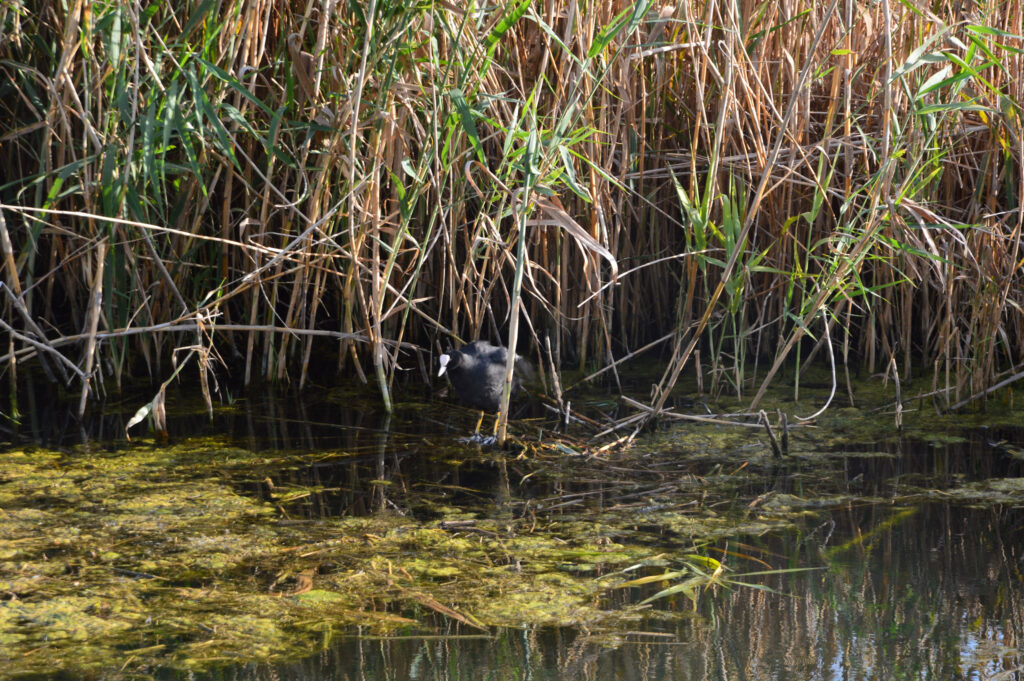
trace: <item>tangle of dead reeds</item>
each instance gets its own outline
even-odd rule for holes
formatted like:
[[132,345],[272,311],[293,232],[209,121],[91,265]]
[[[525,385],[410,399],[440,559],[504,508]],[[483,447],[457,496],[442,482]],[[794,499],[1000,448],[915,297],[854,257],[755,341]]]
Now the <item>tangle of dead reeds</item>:
[[1024,365],[1024,254],[1021,247],[1023,11],[1016,3],[772,2],[500,2],[496,4],[237,0],[173,3],[7,0],[0,7],[0,240],[3,251],[2,362],[10,373],[28,361],[88,398],[90,381],[144,373],[165,378],[174,348],[186,345],[233,357],[247,379],[308,380],[313,353],[334,349],[339,367],[377,384],[388,406],[398,370],[427,366],[435,349],[479,337],[518,339],[521,354],[552,348],[542,366],[577,366],[616,379],[622,358],[644,346],[667,366],[650,404],[655,415],[680,377],[698,370],[704,387],[760,398],[781,367],[813,360],[825,338],[835,345],[836,370],[899,371],[902,379],[930,374],[941,407],[984,393]]

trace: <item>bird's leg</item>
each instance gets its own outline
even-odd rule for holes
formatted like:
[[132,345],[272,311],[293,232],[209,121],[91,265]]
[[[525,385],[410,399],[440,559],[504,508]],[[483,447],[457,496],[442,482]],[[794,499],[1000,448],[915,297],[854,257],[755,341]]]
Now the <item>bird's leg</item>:
[[484,411],[481,411],[478,419],[474,433],[474,436],[479,436],[480,430],[485,413]]

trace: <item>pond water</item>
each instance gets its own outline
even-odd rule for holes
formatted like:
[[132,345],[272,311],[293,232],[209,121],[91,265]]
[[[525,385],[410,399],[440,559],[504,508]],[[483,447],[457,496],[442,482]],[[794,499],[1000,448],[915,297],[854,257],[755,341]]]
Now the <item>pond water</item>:
[[[486,636],[443,629],[429,636],[343,637],[306,660],[276,665],[243,665],[187,677],[191,679],[429,679],[644,680],[691,679],[724,680],[1013,679],[1024,678],[1024,582],[1024,513],[1019,509],[977,509],[932,502],[913,510],[879,505],[845,509],[794,534],[736,541],[734,548],[779,565],[824,566],[826,570],[751,580],[776,592],[741,588],[719,591],[702,600],[696,612],[680,621],[660,622],[656,614],[618,635],[592,635],[580,627],[503,629]],[[656,608],[689,609],[688,602],[661,602]],[[187,678],[178,673],[165,673],[158,678]]]
[[[181,443],[212,437],[255,454],[241,466],[231,457],[185,476],[222,486],[263,509],[245,522],[283,532],[290,550],[324,551],[323,526],[347,518],[387,518],[388,527],[407,532],[443,526],[448,533],[528,535],[533,531],[578,550],[585,540],[610,551],[606,561],[559,553],[550,572],[565,574],[565,600],[574,617],[556,609],[524,614],[517,626],[459,621],[475,601],[417,596],[419,608],[374,598],[378,610],[417,621],[387,629],[351,623],[319,627],[320,637],[305,638],[308,657],[290,650],[282,663],[249,662],[237,649],[194,667],[167,655],[184,642],[202,647],[202,630],[138,632],[105,662],[76,669],[73,644],[62,643],[60,662],[23,667],[11,653],[0,653],[0,678],[11,669],[21,678],[292,679],[741,680],[1024,679],[1024,492],[1023,429],[976,430],[932,439],[890,437],[874,442],[810,447],[797,436],[794,456],[778,461],[760,449],[714,440],[693,431],[667,431],[627,456],[596,457],[530,451],[506,454],[464,441],[475,425],[476,413],[435,402],[408,403],[388,420],[368,401],[324,396],[321,400],[259,399],[220,411],[213,422],[182,408],[170,420],[171,437]],[[117,439],[134,406],[127,405],[85,425],[50,418],[47,428],[19,435],[66,452],[53,468],[70,471],[69,457],[120,458],[135,447]],[[148,568],[121,545],[110,562],[122,570],[168,579],[178,590],[226,589],[229,577],[257,595],[268,591],[266,573],[295,571],[262,555],[220,568],[216,578],[195,569],[174,581],[159,561]],[[697,553],[731,570],[722,580],[640,603],[681,580],[677,577],[615,589],[615,584],[676,569]],[[41,597],[10,576],[36,562],[9,549],[0,562],[0,610]],[[387,555],[384,582],[394,579],[404,594],[428,550],[410,546],[390,554],[382,543],[374,556]],[[509,548],[504,591],[521,579],[528,590],[543,560],[524,549]],[[344,552],[312,564],[319,590],[344,566]],[[432,583],[475,587],[464,567],[448,575],[431,563]],[[704,537],[696,545],[684,528],[697,516],[709,522],[727,519],[731,525],[700,525]],[[177,453],[157,474],[164,485],[170,469],[198,466]],[[49,640],[43,634],[17,655],[44,657]],[[547,428],[542,420],[519,422],[520,433]],[[147,441],[140,446],[159,453],[164,445]],[[372,568],[370,558],[345,577]],[[763,432],[734,436],[754,443]],[[92,642],[80,641],[83,657]]]

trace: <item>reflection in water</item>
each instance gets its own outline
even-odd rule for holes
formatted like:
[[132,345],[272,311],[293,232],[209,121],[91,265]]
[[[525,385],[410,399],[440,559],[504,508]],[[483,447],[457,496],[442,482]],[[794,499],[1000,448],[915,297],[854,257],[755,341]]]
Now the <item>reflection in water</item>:
[[[730,651],[720,673],[703,675],[697,678],[735,678],[742,669],[754,671],[753,678],[804,679],[966,679],[983,677],[998,670],[1015,670],[1024,660],[1017,649],[1024,626],[1019,580],[1022,556],[1020,530],[1022,512],[993,509],[975,511],[943,504],[930,504],[913,511],[873,506],[834,513],[836,528],[825,545],[809,533],[805,545],[817,544],[820,561],[830,566],[830,571],[775,580],[777,588],[795,596],[789,600],[748,590],[716,608],[722,635],[716,645]],[[814,563],[813,552],[809,551],[802,563]]]
[[1021,573],[1024,563],[1023,511],[1002,509],[973,510],[944,504],[930,504],[914,510],[877,506],[845,509],[825,524],[810,525],[799,535],[741,540],[730,547],[738,554],[755,555],[776,567],[828,565],[828,570],[769,576],[767,583],[777,594],[749,588],[703,595],[696,618],[688,616],[689,600],[657,601],[652,616],[629,633],[593,635],[572,629],[501,630],[492,637],[460,634],[372,639],[342,638],[323,652],[297,663],[226,668],[200,678],[252,680],[431,679],[469,680],[490,679],[658,681],[664,679],[720,680],[771,679],[776,681],[1024,678],[1024,658],[1018,649],[1024,633],[1024,605],[1021,598]]

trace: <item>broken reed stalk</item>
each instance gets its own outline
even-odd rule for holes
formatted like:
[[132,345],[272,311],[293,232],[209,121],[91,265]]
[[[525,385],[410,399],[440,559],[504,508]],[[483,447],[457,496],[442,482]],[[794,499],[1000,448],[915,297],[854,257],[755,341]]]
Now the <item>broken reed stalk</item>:
[[[559,413],[565,412],[565,405],[563,399],[563,392],[561,386],[560,373],[551,350],[550,335],[545,335],[545,348],[546,352],[544,356],[548,363],[549,368],[548,370],[551,377],[551,386],[558,409]],[[566,419],[569,415],[566,411]]]
[[782,453],[785,457],[789,455],[789,429],[788,418],[785,412],[778,408],[777,413],[779,420],[779,427],[782,433],[781,440],[781,445]]
[[771,446],[772,452],[774,458],[782,458],[783,454],[779,444],[772,429],[766,413],[764,410],[759,410],[759,419],[767,432]]
[[87,329],[85,346],[82,365],[84,377],[78,408],[79,419],[84,416],[90,389],[90,384],[93,379],[93,370],[96,354],[96,336],[101,315],[103,300],[103,277],[105,266],[107,247],[107,242],[105,238],[97,244],[94,269],[94,274],[91,284],[90,304],[87,314]]
[[894,355],[891,355],[888,370],[890,371],[893,378],[895,390],[895,404],[894,413],[895,425],[897,432],[902,433],[903,423],[903,408],[901,392],[901,384],[899,372],[896,360]]

